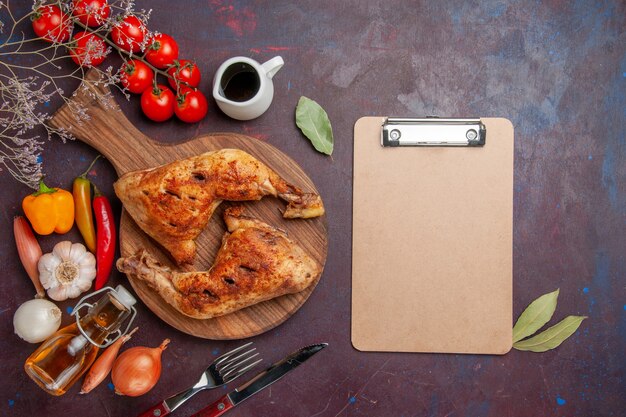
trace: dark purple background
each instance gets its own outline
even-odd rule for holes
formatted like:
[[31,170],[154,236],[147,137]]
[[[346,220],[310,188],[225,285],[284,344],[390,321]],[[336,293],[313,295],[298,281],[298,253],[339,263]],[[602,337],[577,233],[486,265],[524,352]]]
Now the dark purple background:
[[[226,131],[245,133],[271,143],[295,159],[317,184],[327,207],[330,244],[325,273],[308,302],[286,324],[253,339],[268,364],[304,344],[326,341],[331,346],[296,371],[231,412],[231,416],[620,416],[626,414],[625,356],[626,350],[626,162],[626,4],[622,1],[472,1],[468,2],[380,1],[144,1],[138,1],[137,8],[153,8],[150,28],[173,35],[180,44],[181,56],[197,60],[204,76],[200,89],[209,94],[212,76],[221,62],[232,55],[247,55],[262,62],[280,53],[287,65],[275,76],[275,103],[261,119],[236,123],[222,115],[211,100],[209,117],[192,127],[175,121],[155,125],[141,116],[137,97],[119,102],[130,119],[146,134],[162,142],[177,142],[203,133]],[[504,356],[359,353],[350,344],[352,125],[362,115],[431,116],[501,116],[511,119],[516,128],[514,238],[514,317],[538,295],[561,288],[555,321],[570,314],[589,315],[576,334],[556,350],[541,354],[513,351]],[[22,363],[35,348],[13,336],[12,316],[17,306],[32,296],[32,288],[17,258],[11,228],[13,216],[20,213],[20,201],[29,191],[4,172],[0,174],[3,203],[0,246],[3,258],[0,334],[1,352],[0,414],[10,416],[49,415],[130,416],[192,383],[214,356],[242,343],[209,341],[188,336],[170,328],[140,304],[138,322],[140,330],[129,345],[158,345],[166,336],[173,341],[163,357],[163,379],[149,394],[138,398],[116,397],[106,383],[87,396],[79,396],[77,385],[61,398],[48,396],[23,374]],[[336,135],[333,159],[316,153],[294,125],[294,108],[301,94],[317,100],[328,112]],[[49,185],[69,188],[75,175],[84,169],[96,152],[79,142],[63,144],[54,139],[46,143],[42,161]],[[115,172],[107,162],[99,162],[92,178],[111,198]],[[227,391],[200,393],[174,414],[182,416],[191,414]],[[44,252],[63,239],[81,240],[75,229],[69,235],[40,238]],[[27,9],[28,1],[13,1],[16,15]],[[111,284],[126,283],[126,278],[115,272]],[[121,206],[115,198],[113,207],[119,216]],[[73,302],[61,303],[64,312]]]

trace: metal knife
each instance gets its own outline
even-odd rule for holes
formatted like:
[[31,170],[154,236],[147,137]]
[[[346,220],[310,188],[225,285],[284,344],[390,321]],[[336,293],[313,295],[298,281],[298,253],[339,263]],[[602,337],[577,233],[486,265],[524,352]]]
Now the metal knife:
[[190,417],[218,417],[258,392],[262,390],[278,380],[328,345],[327,343],[322,343],[308,346],[294,352],[277,362],[273,364],[266,370],[260,373],[248,382],[222,397],[210,405]]

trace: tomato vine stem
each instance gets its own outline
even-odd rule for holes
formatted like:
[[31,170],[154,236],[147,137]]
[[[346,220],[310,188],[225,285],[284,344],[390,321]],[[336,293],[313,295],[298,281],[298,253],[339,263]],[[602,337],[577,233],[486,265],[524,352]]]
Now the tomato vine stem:
[[[113,41],[108,38],[110,31],[107,31],[104,37],[101,32],[85,25],[77,19],[75,19],[74,23],[85,31],[99,37],[101,39],[120,54],[125,55],[130,59],[136,59],[147,65],[154,73],[154,82],[156,85],[156,78],[157,74],[163,75],[167,78],[172,78],[176,83],[177,87],[176,92],[180,89],[180,85],[183,84],[188,87],[192,87],[187,82],[174,77],[165,71],[157,68],[146,60],[143,56],[132,54],[114,43]],[[129,62],[123,56],[121,57],[127,62]]]

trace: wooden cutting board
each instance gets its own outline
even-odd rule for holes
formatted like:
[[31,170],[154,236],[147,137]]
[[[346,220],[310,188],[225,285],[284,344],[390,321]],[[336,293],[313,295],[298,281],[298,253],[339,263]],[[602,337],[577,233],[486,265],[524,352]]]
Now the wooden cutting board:
[[[199,136],[186,142],[172,145],[159,144],[137,130],[123,114],[112,97],[109,88],[103,85],[93,86],[98,74],[91,70],[85,77],[93,82],[81,84],[69,103],[77,103],[88,110],[89,120],[78,121],[71,110],[71,104],[65,104],[52,117],[51,126],[67,129],[77,138],[98,150],[112,163],[118,175],[131,171],[153,167],[209,151],[225,148],[240,148],[265,163],[289,182],[308,192],[317,192],[313,183],[303,170],[289,157],[269,144],[248,136],[230,133],[221,133]],[[179,313],[143,282],[129,274],[129,280],[134,290],[147,307],[163,320],[180,331],[196,336],[211,339],[240,339],[260,334],[282,323],[298,310],[311,294],[319,280],[319,275],[311,286],[302,292],[273,299],[221,317],[207,320],[197,320]],[[328,246],[326,217],[304,220],[287,220],[282,218],[283,201],[267,196],[260,201],[244,203],[247,213],[272,225],[287,231],[290,237],[301,246],[324,267]],[[144,248],[157,257],[162,263],[176,269],[175,265],[161,247],[142,231],[124,209],[121,219],[119,238],[122,256],[131,256],[138,248]],[[198,248],[193,270],[208,270],[213,262],[226,229],[222,219],[223,209],[232,203],[224,202],[214,214],[207,227],[197,239]]]

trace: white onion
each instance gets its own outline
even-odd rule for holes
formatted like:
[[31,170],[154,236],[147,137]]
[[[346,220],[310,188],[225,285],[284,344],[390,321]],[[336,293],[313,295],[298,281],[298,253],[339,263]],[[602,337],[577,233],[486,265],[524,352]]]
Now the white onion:
[[13,322],[15,333],[21,338],[27,342],[32,343],[38,343],[43,341],[57,331],[60,326],[62,313],[60,309],[53,303],[45,299],[35,299],[24,302],[16,311],[13,318]]

